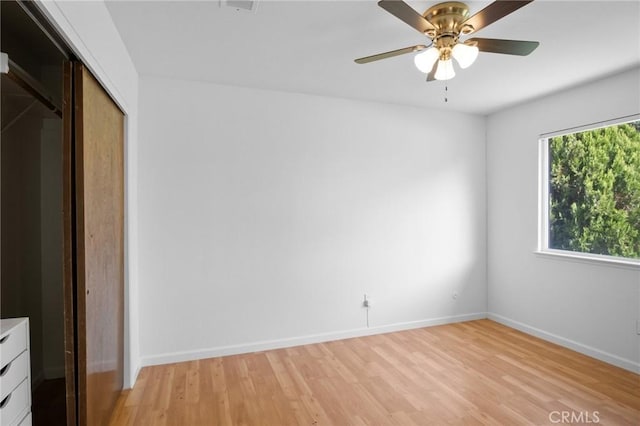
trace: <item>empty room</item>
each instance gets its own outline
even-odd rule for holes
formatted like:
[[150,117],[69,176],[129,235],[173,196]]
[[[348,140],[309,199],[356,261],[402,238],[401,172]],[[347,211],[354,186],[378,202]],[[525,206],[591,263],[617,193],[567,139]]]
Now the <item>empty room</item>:
[[274,0],[128,1],[6,0],[1,2],[1,244],[0,426],[397,425],[640,425],[640,1],[528,1]]

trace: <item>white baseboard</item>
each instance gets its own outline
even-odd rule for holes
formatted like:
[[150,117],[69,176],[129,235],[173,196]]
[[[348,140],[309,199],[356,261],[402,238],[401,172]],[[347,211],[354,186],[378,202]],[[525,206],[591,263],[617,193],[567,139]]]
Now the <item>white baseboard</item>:
[[61,378],[65,377],[65,370],[64,365],[60,366],[48,366],[44,367],[44,372],[43,370],[45,380],[52,379]]
[[130,377],[130,382],[129,380],[128,386],[125,386],[125,389],[132,389],[134,386],[136,382],[138,376],[142,367],[141,363],[136,363],[136,364],[132,370],[133,372]]
[[41,384],[43,383],[44,379],[44,375],[43,371],[35,372],[35,374],[32,374],[31,379],[31,389],[34,390]]
[[433,326],[474,320],[487,319],[486,312],[449,316],[387,325],[368,328],[363,328],[304,336],[234,345],[217,347],[147,356],[141,358],[141,366],[148,366],[165,364],[224,356],[255,352],[324,342],[371,335],[382,334],[392,332]]
[[488,313],[488,318],[499,323],[550,342],[554,343],[591,357],[635,373],[640,374],[640,363],[626,359],[572,340],[545,331],[528,325],[494,313]]
[[41,384],[46,380],[53,379],[61,378],[65,377],[65,371],[64,366],[47,366],[42,370],[35,372],[32,376],[32,383],[31,388],[34,390]]

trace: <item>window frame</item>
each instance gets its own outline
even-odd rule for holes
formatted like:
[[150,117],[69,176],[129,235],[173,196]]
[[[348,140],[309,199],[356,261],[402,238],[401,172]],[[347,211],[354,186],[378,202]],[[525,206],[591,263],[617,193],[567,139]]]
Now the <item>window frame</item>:
[[549,190],[550,166],[549,159],[549,139],[559,136],[623,124],[640,120],[640,113],[585,125],[546,133],[539,135],[538,144],[538,239],[536,254],[547,257],[599,264],[605,263],[640,270],[640,259],[589,253],[549,248],[549,203],[550,199]]

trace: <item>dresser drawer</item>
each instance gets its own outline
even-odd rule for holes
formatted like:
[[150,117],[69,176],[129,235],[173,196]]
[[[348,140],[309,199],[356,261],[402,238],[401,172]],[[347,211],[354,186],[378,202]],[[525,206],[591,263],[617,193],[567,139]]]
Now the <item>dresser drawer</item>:
[[0,369],[0,401],[2,400],[12,391],[25,379],[28,377],[29,371],[29,353],[25,350],[23,353]]
[[32,419],[30,411],[25,418],[17,425],[19,426],[32,426]]
[[9,425],[14,424],[21,420],[24,415],[30,410],[29,404],[30,406],[29,384],[26,378],[20,385],[0,401],[0,425]]
[[27,325],[26,321],[22,321],[2,335],[0,338],[0,369],[5,366],[20,354],[27,349]]

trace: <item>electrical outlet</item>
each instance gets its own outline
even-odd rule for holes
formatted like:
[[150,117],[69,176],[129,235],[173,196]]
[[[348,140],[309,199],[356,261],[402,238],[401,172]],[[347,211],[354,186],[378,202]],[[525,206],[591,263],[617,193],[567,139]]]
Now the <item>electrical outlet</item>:
[[640,320],[637,320],[636,323],[636,332],[639,336],[640,334]]

